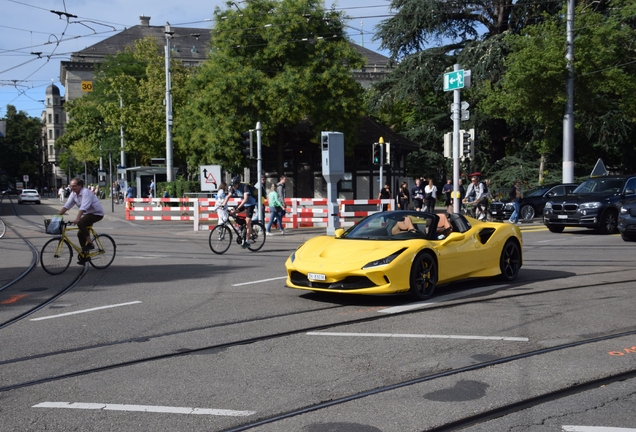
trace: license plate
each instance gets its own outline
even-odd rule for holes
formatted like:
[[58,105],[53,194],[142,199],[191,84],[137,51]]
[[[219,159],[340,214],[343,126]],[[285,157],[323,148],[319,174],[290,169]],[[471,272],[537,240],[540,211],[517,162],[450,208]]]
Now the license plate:
[[308,273],[308,276],[307,274],[308,279],[320,281],[324,281],[326,280],[326,276],[323,274]]
[[558,219],[566,219],[569,217],[566,215],[558,215]]

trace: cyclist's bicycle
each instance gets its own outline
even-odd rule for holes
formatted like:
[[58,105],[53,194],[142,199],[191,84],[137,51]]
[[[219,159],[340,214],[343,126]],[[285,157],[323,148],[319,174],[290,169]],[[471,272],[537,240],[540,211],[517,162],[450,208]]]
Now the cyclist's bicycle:
[[[223,254],[228,250],[232,242],[232,230],[237,235],[236,242],[241,245],[246,235],[247,226],[245,218],[234,214],[230,213],[227,218],[218,219],[223,220],[220,224],[214,227],[210,233],[209,240],[209,245],[212,251],[217,254]],[[252,232],[251,237],[248,241],[248,249],[253,252],[260,250],[264,245],[266,238],[266,233],[264,224],[260,221],[252,221]],[[234,223],[230,220],[233,219]]]
[[[95,249],[85,252],[71,240],[67,234],[70,231],[77,231],[78,227],[70,228],[68,227],[74,223],[61,221],[59,235],[48,241],[43,247],[40,254],[40,259],[42,267],[46,272],[52,275],[57,275],[62,273],[70,266],[73,256],[73,250],[74,248],[80,258],[89,259],[88,261],[95,269],[106,269],[113,261],[116,254],[116,245],[113,239],[109,235],[103,234],[96,234],[92,226],[88,227],[90,238],[92,239]],[[45,228],[50,224],[50,219],[45,219]]]
[[0,238],[1,238],[5,235],[6,231],[6,226],[2,219],[0,219]]

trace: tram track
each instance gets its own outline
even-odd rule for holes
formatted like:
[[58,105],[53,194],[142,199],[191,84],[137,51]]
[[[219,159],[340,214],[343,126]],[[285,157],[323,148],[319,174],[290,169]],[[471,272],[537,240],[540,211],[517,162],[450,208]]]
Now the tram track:
[[[416,309],[399,312],[388,315],[382,314],[347,320],[336,320],[322,324],[287,330],[218,344],[206,345],[194,348],[183,348],[168,352],[115,363],[42,378],[0,387],[0,392],[4,392],[70,378],[126,367],[198,353],[205,351],[221,351],[225,349],[253,344],[311,332],[315,332],[337,327],[362,324],[389,319],[401,316],[425,313],[435,310],[449,309],[469,305],[519,298],[525,298],[533,296],[596,287],[596,283],[531,292],[517,292],[496,297],[483,297],[483,291],[478,297],[431,305],[423,309]],[[0,365],[25,363],[34,360],[61,355],[90,351],[96,349],[140,342],[148,342],[154,339],[181,335],[189,333],[252,323],[261,323],[286,317],[307,315],[332,310],[345,309],[347,304],[307,311],[287,313],[277,315],[197,327],[155,335],[145,335],[118,341],[38,354],[0,361]],[[636,334],[636,329],[600,338],[587,339],[588,343],[627,335]],[[633,279],[605,283],[606,285],[631,283]],[[510,290],[523,286],[523,283],[513,283],[505,289]],[[562,345],[561,349],[586,343],[586,341]],[[555,351],[551,348],[537,351],[538,353]],[[519,356],[513,356],[509,359],[513,359]],[[486,362],[484,368],[491,362]],[[492,290],[497,291],[497,287]]]
[[[58,299],[68,292],[79,283],[87,272],[87,268],[85,266],[82,271],[68,282],[62,288],[56,288],[54,294],[41,301],[35,306],[19,312],[15,314],[10,318],[0,322],[0,330],[18,322],[44,308]],[[11,291],[20,292],[19,283],[26,283],[26,279],[36,270],[39,252],[33,243],[19,232],[19,230],[5,220],[7,227],[14,233],[28,246],[32,253],[31,261],[24,271],[16,277],[11,280],[0,287],[0,296],[7,298],[12,296]],[[9,198],[12,210],[15,216],[29,224],[41,229],[42,226],[25,218],[16,211],[14,202]]]

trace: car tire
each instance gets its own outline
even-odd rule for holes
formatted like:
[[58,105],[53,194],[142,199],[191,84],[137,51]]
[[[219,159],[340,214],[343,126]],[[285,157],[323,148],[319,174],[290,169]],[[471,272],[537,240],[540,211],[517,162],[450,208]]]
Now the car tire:
[[521,267],[521,250],[519,245],[515,240],[509,239],[505,244],[502,250],[500,258],[500,263],[501,279],[508,281],[513,281],[517,276]]
[[36,201],[36,205],[37,203],[38,205],[42,203],[40,201]]
[[413,262],[410,275],[410,292],[413,299],[417,301],[427,300],[432,297],[435,290],[438,279],[438,269],[436,260],[432,253],[428,252],[421,252],[416,257]]
[[624,241],[628,242],[632,242],[636,241],[636,234],[625,233],[621,233],[621,237]]
[[520,210],[520,219],[526,220],[530,220],[534,219],[535,215],[535,211],[534,207],[530,204],[526,204],[522,206]]
[[558,225],[554,225],[548,224],[547,227],[551,233],[562,233],[564,230],[564,226]]
[[617,215],[613,210],[608,210],[603,213],[599,222],[598,232],[602,234],[611,234],[615,232],[617,228]]

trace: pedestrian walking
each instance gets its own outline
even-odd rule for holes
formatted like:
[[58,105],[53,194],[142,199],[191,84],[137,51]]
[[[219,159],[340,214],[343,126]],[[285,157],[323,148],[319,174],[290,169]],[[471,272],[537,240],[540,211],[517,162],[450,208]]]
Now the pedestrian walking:
[[452,179],[447,179],[447,183],[443,186],[442,193],[444,194],[445,198],[445,205],[447,212],[449,215],[453,213],[452,197],[453,187],[452,183]]
[[267,225],[266,230],[268,235],[272,234],[271,233],[271,228],[273,224],[277,224],[280,230],[281,234],[284,234],[283,226],[282,222],[282,218],[285,213],[284,205],[279,199],[276,185],[272,183],[271,189],[268,195],[268,203],[270,211],[270,219]]
[[435,207],[437,195],[437,188],[434,184],[433,179],[429,179],[428,184],[424,189],[424,193],[426,209],[424,210],[433,213],[435,212]]
[[284,228],[284,224],[282,222],[286,212],[286,176],[282,174],[279,178],[279,181],[276,186],[276,191],[278,195],[278,201],[282,204],[283,208],[282,215],[280,219],[280,227],[282,234],[285,234]]
[[523,193],[520,184],[520,180],[515,180],[513,187],[511,189],[509,196],[514,207],[514,210],[508,222],[514,223],[518,223],[519,219],[520,203],[523,198]]
[[398,192],[398,208],[401,210],[408,210],[409,208],[410,198],[410,194],[407,183],[406,182],[402,182]]
[[411,194],[413,202],[414,208],[417,211],[421,211],[423,203],[424,197],[424,189],[421,185],[421,180],[416,178],[415,183],[412,189]]
[[[391,199],[392,197],[389,184],[387,183],[386,182],[381,190],[378,195],[378,199],[380,200],[384,200]],[[382,204],[382,211],[388,211],[389,207],[389,204]]]

